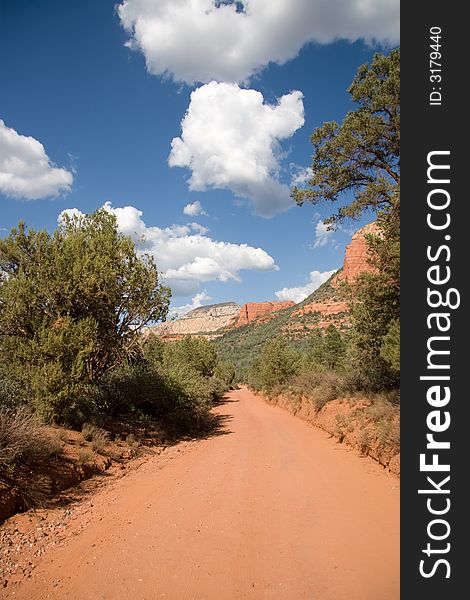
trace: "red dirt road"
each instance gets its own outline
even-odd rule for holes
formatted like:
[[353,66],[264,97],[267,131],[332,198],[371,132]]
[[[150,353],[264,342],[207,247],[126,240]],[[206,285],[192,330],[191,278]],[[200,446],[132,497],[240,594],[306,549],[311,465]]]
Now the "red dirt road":
[[215,409],[223,421],[221,434],[190,445],[162,468],[155,457],[136,471],[97,493],[89,526],[65,546],[53,549],[41,560],[32,578],[7,593],[6,597],[26,600],[102,600],[397,600],[399,596],[399,482],[370,460],[359,456],[302,421],[252,395],[246,388],[229,393],[228,401]]

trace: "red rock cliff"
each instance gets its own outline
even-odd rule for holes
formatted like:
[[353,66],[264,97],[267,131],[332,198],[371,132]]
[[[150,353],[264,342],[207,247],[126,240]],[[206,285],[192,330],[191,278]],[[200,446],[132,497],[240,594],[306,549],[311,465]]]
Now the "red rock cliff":
[[252,321],[270,313],[273,313],[283,309],[294,305],[294,301],[272,301],[268,302],[253,302],[244,304],[241,308],[237,317],[235,317],[229,325],[230,328],[240,327],[252,322]]
[[370,233],[377,234],[379,229],[375,222],[362,227],[352,237],[351,242],[346,248],[343,267],[343,271],[336,276],[334,283],[345,280],[351,283],[361,272],[371,272],[374,270],[368,262],[368,250],[365,235]]
[[[342,281],[352,282],[360,273],[367,272],[371,272],[375,269],[368,263],[368,250],[365,235],[371,233],[378,233],[379,229],[375,223],[371,223],[358,230],[352,237],[351,242],[346,248],[343,266],[343,270],[335,276],[332,281],[332,287],[338,289],[338,284]],[[347,314],[349,309],[346,301],[340,297],[336,297],[336,293],[333,291],[333,297],[320,301],[307,303],[302,306],[292,313],[292,317],[304,316],[310,313],[317,313],[321,316],[321,320],[312,327],[314,328],[324,328],[331,324],[339,326],[347,321]]]

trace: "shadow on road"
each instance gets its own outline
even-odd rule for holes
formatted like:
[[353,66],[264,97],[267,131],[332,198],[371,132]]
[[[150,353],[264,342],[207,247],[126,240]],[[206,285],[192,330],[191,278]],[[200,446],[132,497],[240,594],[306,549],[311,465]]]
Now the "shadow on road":
[[225,396],[215,401],[213,409],[210,413],[207,423],[201,432],[191,438],[193,439],[208,439],[214,437],[234,433],[228,428],[228,424],[233,420],[233,415],[216,412],[213,410],[228,404],[239,401],[226,395]]
[[[229,424],[233,419],[233,415],[216,412],[213,409],[199,431],[184,435],[176,435],[170,439],[167,439],[163,445],[158,447],[150,447],[143,445],[138,452],[135,460],[145,462],[153,456],[158,455],[164,450],[175,446],[182,442],[205,440],[210,438],[232,434]],[[72,487],[63,491],[57,496],[51,498],[44,504],[44,508],[50,508],[65,507],[78,501],[88,496],[98,489],[106,485],[107,481],[115,479],[117,470],[121,469],[123,473],[127,472],[126,461],[113,461],[111,468],[106,471],[90,468],[88,477]],[[233,403],[239,400],[225,396],[214,402],[214,409]],[[128,469],[132,471],[138,465],[131,463]]]

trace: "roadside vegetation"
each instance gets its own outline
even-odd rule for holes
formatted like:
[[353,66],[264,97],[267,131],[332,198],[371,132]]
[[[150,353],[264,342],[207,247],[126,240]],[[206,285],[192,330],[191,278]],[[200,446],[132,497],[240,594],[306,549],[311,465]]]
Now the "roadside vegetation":
[[85,217],[66,218],[53,234],[30,229],[22,222],[0,242],[0,488],[20,488],[24,507],[40,503],[47,496],[53,482],[43,473],[45,465],[66,461],[61,440],[51,432],[51,426],[60,426],[83,432],[84,446],[80,448],[78,462],[86,466],[98,455],[114,456],[107,449],[115,439],[155,432],[155,442],[206,433],[212,425],[209,413],[212,404],[230,387],[235,371],[229,364],[219,361],[214,347],[205,339],[188,338],[167,345],[155,337],[142,335],[145,325],[166,318],[171,291],[159,283],[157,267],[150,256],[138,255],[131,239],[118,233],[114,216],[102,210]]
[[[320,322],[322,316],[318,313],[292,314],[311,302],[321,302],[325,300],[344,300],[344,291],[333,287],[331,283],[335,275],[332,276],[303,301],[290,307],[277,311],[270,320],[260,323],[254,323],[230,330],[214,341],[219,356],[235,365],[236,369],[236,380],[241,383],[245,381],[249,369],[254,357],[259,355],[266,343],[270,340],[283,334],[286,327],[294,329],[288,336],[295,346],[301,347],[308,332]],[[343,314],[337,314],[336,318],[342,318]]]
[[370,375],[363,376],[363,369],[357,369],[358,356],[353,330],[341,331],[331,324],[325,331],[313,330],[300,347],[286,336],[279,336],[266,343],[259,356],[252,364],[244,379],[254,391],[262,394],[268,401],[280,404],[286,409],[308,421],[325,429],[340,441],[346,441],[365,454],[369,454],[385,465],[399,453],[399,392],[396,386],[372,386]]

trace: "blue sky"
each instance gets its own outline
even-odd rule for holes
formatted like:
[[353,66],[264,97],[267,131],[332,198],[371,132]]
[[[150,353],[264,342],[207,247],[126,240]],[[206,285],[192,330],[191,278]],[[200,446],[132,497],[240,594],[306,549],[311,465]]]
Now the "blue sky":
[[312,148],[308,139],[313,129],[328,120],[340,121],[352,107],[346,90],[360,64],[370,61],[375,51],[396,46],[398,35],[398,1],[374,0],[364,14],[364,2],[333,0],[254,0],[237,11],[228,2],[217,8],[211,0],[129,0],[116,6],[115,1],[5,0],[0,6],[0,222],[2,236],[22,218],[33,228],[55,229],[60,212],[71,208],[88,213],[104,205],[117,213],[119,227],[127,234],[146,237],[145,249],[155,254],[157,262],[174,292],[173,307],[228,301],[242,302],[292,298],[297,302],[342,263],[344,249],[355,229],[372,219],[371,215],[325,236],[321,221],[331,213],[331,206],[289,206],[288,187],[309,165]]

